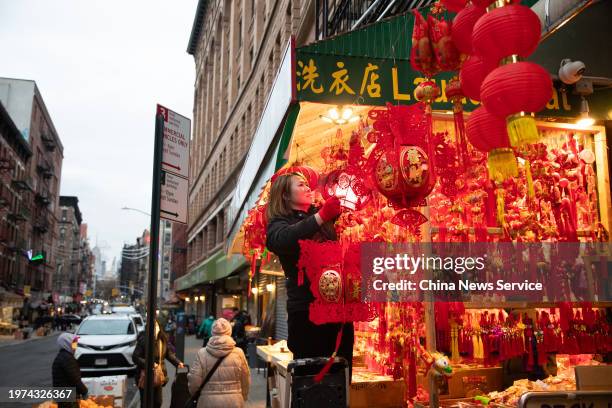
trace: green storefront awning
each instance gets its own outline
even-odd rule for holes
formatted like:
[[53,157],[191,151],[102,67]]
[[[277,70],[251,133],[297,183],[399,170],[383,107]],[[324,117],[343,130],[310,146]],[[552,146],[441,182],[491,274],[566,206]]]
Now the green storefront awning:
[[227,277],[235,271],[243,267],[247,264],[246,259],[241,255],[236,255],[226,256],[223,250],[219,250],[205,260],[189,273],[182,277],[176,279],[176,291],[186,290],[197,285],[204,284]]

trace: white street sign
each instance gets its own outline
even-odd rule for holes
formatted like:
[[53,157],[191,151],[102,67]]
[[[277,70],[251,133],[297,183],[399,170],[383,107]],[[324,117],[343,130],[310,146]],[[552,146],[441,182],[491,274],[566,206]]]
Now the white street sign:
[[187,222],[188,185],[188,179],[166,172],[162,172],[162,177],[160,199],[160,217],[170,221],[186,224]]
[[162,170],[168,172],[188,178],[189,176],[189,147],[191,124],[190,119],[176,113],[163,106],[158,104],[156,110],[164,116],[163,146],[162,163]]

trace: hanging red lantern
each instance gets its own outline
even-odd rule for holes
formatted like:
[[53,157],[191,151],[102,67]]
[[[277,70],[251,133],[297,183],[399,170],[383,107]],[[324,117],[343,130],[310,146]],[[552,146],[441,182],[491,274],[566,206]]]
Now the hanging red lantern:
[[481,87],[481,97],[489,112],[496,115],[507,119],[509,136],[512,146],[518,146],[525,143],[534,143],[540,138],[532,114],[543,109],[552,97],[552,81],[549,73],[539,65],[531,62],[519,62],[498,67],[486,77]]
[[466,131],[467,137],[470,142],[475,148],[484,152],[488,152],[488,161],[489,177],[495,180],[502,181],[509,177],[516,177],[518,174],[517,162],[510,144],[507,132],[505,120],[492,114],[483,106],[481,106],[472,112],[466,124]]
[[538,16],[528,7],[520,5],[507,5],[488,12],[479,19],[474,26],[472,36],[473,52],[497,64],[502,58],[515,55],[525,58],[532,54],[536,49],[540,39],[541,26]]
[[453,20],[451,35],[453,41],[457,49],[464,54],[472,54],[472,34],[474,26],[481,16],[482,17],[486,12],[486,8],[469,4],[457,14]]
[[340,201],[340,205],[350,210],[359,210],[365,207],[371,197],[371,192],[367,187],[362,179],[357,175],[350,172],[345,169],[332,171],[326,178],[325,185],[322,191],[322,195],[326,200],[333,196],[337,197]]
[[481,99],[480,91],[482,83],[489,73],[495,69],[495,65],[490,62],[484,60],[480,57],[472,54],[463,64],[459,73],[459,78],[463,92],[469,98],[476,101],[480,101]]
[[462,10],[466,5],[466,0],[442,0],[442,3],[447,10],[453,12],[458,12]]
[[434,81],[430,80],[427,80],[422,82],[416,87],[415,92],[415,98],[420,102],[422,102],[429,106],[439,97],[441,93],[440,89]]

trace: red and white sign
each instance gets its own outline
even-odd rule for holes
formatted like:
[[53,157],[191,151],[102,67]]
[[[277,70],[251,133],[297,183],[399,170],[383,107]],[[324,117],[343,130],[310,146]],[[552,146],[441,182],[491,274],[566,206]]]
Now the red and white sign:
[[179,114],[159,104],[157,106],[157,112],[162,114],[164,118],[163,144],[162,165],[162,170],[168,172],[187,178],[189,177],[189,148],[191,124],[190,119]]

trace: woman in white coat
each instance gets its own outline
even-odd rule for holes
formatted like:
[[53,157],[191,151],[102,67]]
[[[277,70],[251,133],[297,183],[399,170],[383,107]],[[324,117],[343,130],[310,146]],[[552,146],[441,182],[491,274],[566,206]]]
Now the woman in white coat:
[[248,397],[250,382],[250,371],[243,351],[236,347],[236,342],[231,338],[232,327],[226,319],[220,318],[213,323],[212,330],[212,335],[206,347],[199,350],[188,375],[188,385],[191,396],[197,392],[208,373],[219,358],[225,357],[208,382],[203,388],[197,404],[198,408],[238,408],[243,407]]

